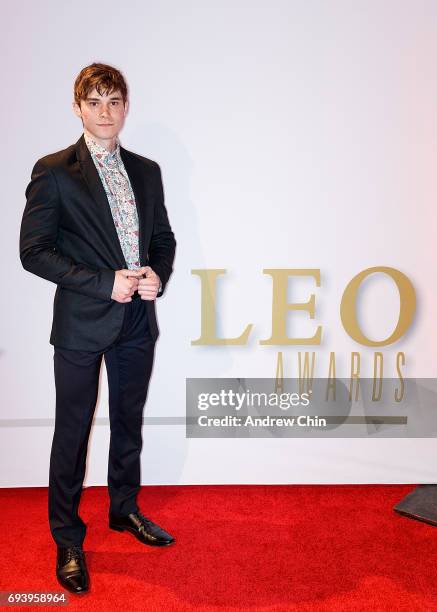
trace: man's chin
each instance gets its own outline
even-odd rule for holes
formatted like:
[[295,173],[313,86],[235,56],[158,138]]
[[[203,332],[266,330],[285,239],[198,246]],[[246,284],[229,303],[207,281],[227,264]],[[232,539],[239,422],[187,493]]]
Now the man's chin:
[[88,131],[97,138],[104,140],[107,139],[111,139],[117,136],[119,131],[114,127],[113,126],[106,128],[104,128],[97,126],[90,129],[88,127]]

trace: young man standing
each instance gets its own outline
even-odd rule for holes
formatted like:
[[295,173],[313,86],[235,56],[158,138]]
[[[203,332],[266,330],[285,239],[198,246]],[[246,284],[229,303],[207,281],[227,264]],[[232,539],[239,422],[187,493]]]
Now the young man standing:
[[27,201],[23,215],[20,236],[20,259],[25,270],[57,284],[50,341],[54,346],[54,369],[56,393],[56,413],[49,472],[49,523],[52,536],[57,546],[56,576],[63,587],[76,594],[89,591],[89,579],[83,547],[86,527],[78,512],[86,464],[88,440],[97,397],[101,360],[105,359],[109,389],[110,445],[108,466],[109,528],[128,532],[146,545],[169,545],[175,539],[140,512],[136,500],[140,485],[140,464],[142,416],[153,362],[155,343],[159,334],[155,310],[155,298],[161,296],[172,271],[176,243],[166,212],[160,169],[158,163],[122,148],[118,139],[128,108],[128,92],[124,76],[112,66],[94,63],[82,70],[75,81],[73,110],[82,121],[83,132],[78,141],[65,149],[41,158],[35,164],[26,193]]

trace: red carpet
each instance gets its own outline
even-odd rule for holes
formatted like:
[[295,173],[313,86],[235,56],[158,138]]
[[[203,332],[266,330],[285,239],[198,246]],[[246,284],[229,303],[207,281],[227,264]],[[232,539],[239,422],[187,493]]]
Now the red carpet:
[[[344,610],[437,611],[437,528],[398,516],[391,507],[414,487],[410,486],[163,486],[143,487],[139,505],[144,513],[175,536],[177,543],[163,549],[144,546],[128,534],[110,531],[107,526],[107,490],[103,486],[84,489],[80,513],[89,527],[85,544],[91,579],[91,592],[81,597],[71,595],[68,609],[146,611],[198,610],[224,612],[233,610],[266,611],[298,610],[307,611]],[[47,489],[0,489],[2,551],[0,565],[0,591],[61,591],[54,575],[56,549],[47,527]],[[32,609],[61,609],[53,606]]]

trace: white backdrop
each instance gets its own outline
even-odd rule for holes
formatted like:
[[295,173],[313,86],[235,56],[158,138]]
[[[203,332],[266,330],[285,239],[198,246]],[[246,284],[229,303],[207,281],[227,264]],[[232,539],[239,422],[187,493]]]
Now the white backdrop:
[[[405,351],[407,377],[435,377],[435,263],[437,100],[437,5],[433,0],[317,1],[138,1],[94,3],[31,0],[3,4],[0,44],[3,52],[1,262],[2,266],[1,345],[2,406],[0,428],[1,486],[46,486],[54,413],[53,348],[49,340],[55,285],[23,271],[19,260],[18,239],[26,185],[35,159],[74,143],[81,134],[81,124],[71,109],[73,82],[81,68],[95,60],[113,64],[124,72],[130,88],[130,110],[120,140],[125,147],[158,161],[162,168],[167,208],[178,244],[174,272],[164,297],[157,300],[160,334],[145,416],[176,418],[144,425],[142,483],[174,484],[205,483],[374,483],[437,482],[437,445],[435,439],[186,439],[183,424],[186,377],[274,377],[277,351],[283,351],[286,376],[297,376],[297,351],[307,347],[264,347],[258,341],[269,337],[271,322],[271,280],[261,272],[265,268],[320,268],[316,321],[296,316],[296,335],[312,335],[316,323],[324,326],[315,375],[326,376],[329,351],[338,353],[337,376],[347,376],[351,350],[362,352],[362,375],[371,375],[373,350],[361,348],[346,335],[339,318],[339,303],[346,284],[362,269],[379,265],[396,267],[410,278],[417,292],[418,307],[415,323],[403,339],[384,350],[388,376],[395,376],[395,352]],[[199,268],[227,268],[228,274],[220,283],[219,335],[237,337],[250,322],[255,326],[247,346],[201,347],[190,345],[200,334],[200,280],[190,270]],[[366,301],[363,325],[371,337],[389,336],[398,317],[398,294],[393,284],[382,278]],[[109,435],[105,368],[91,441],[86,484],[105,484]],[[303,287],[297,298],[305,301],[313,284]]]

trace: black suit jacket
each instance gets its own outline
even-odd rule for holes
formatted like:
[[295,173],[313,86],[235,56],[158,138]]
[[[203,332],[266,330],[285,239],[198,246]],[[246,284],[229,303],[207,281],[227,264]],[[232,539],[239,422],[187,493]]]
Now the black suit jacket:
[[[53,318],[50,343],[68,349],[99,351],[111,344],[120,333],[126,305],[111,299],[116,269],[127,268],[104,187],[82,134],[77,142],[65,149],[41,158],[35,164],[25,193],[27,200],[22,219],[20,235],[20,257],[23,267],[28,271],[57,284],[53,307]],[[140,266],[149,265],[161,279],[162,287],[157,297],[162,295],[172,270],[176,244],[165,207],[160,167],[156,162],[120,147],[120,152],[134,192],[139,220]],[[152,335],[155,341],[159,334],[154,301],[141,300],[147,312]]]

